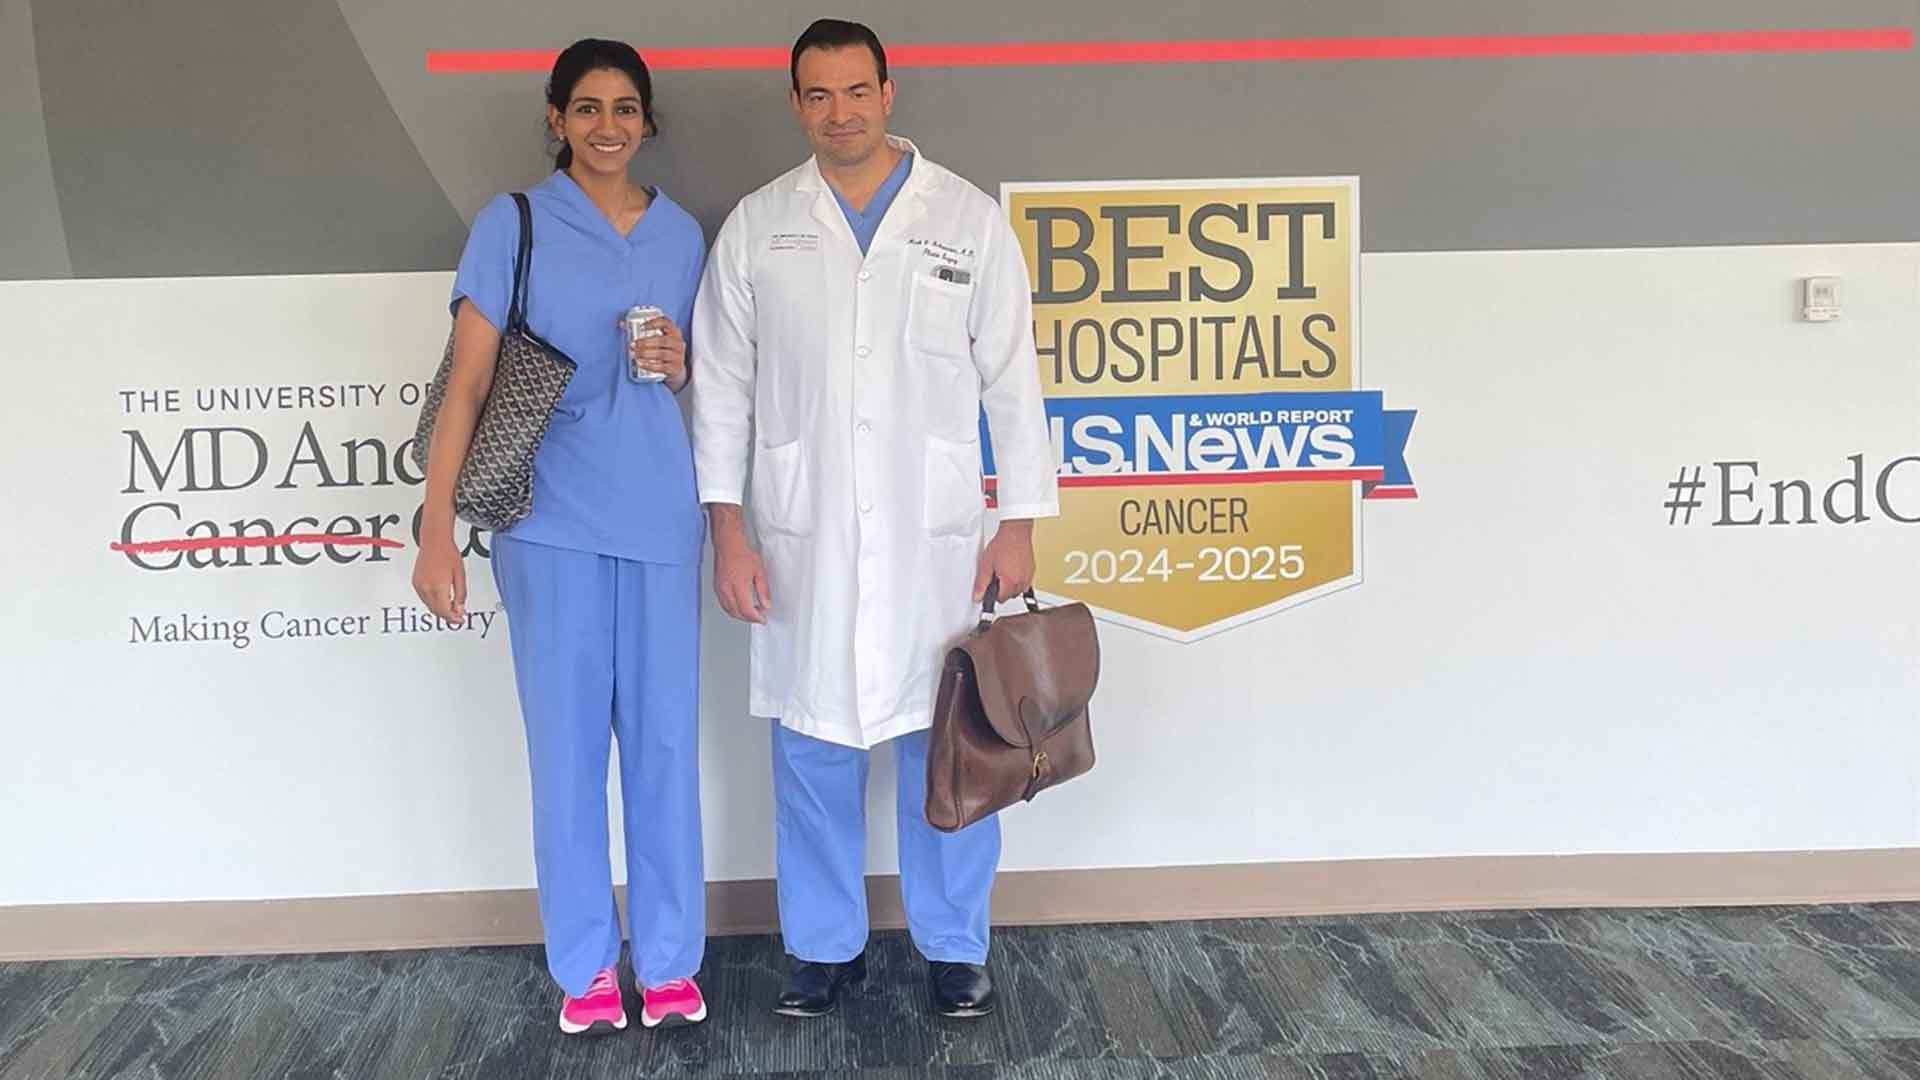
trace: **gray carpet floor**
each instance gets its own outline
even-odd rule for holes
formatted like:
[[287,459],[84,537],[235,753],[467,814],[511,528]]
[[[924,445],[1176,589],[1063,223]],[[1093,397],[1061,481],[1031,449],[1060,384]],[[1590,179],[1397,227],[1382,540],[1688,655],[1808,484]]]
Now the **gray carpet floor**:
[[786,968],[776,938],[714,938],[701,977],[712,1014],[700,1027],[573,1040],[554,1029],[557,998],[534,946],[312,956],[0,964],[0,1077],[303,1078],[651,1077],[1062,1078],[1625,1078],[1920,1077],[1920,904],[1691,910],[1465,913],[998,929],[992,965],[1003,1007],[984,1021],[937,1021],[927,1013],[923,965],[902,933],[875,934],[868,986],[830,1019],[792,1022],[768,1011]]

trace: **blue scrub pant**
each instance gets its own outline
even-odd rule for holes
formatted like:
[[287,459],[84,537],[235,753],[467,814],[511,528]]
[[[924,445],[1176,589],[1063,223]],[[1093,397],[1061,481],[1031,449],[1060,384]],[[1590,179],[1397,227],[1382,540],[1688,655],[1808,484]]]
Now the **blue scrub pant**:
[[611,876],[607,789],[610,741],[618,740],[633,969],[640,983],[651,986],[697,973],[703,958],[706,926],[698,756],[698,660],[701,567],[642,563],[495,536],[491,559],[508,622],[516,682],[527,739],[538,894],[550,975],[569,995],[582,995],[598,970],[617,964],[622,940]]
[[[869,930],[865,888],[866,790],[868,751],[825,742],[788,729],[775,721],[772,726],[776,811],[776,856],[780,917],[785,950],[800,961],[843,963],[865,950]],[[903,903],[912,939],[924,958],[933,961],[984,964],[989,949],[989,898],[1001,848],[999,821],[993,816],[953,834],[941,833],[926,822],[924,811],[928,732],[922,731],[893,739],[898,774],[896,812]]]

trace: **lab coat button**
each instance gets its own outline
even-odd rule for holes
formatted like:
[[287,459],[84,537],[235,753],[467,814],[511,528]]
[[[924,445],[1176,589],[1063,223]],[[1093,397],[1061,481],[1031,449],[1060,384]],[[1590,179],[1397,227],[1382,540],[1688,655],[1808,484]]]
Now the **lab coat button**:
[[858,356],[863,358],[869,356],[871,352],[870,348],[866,346],[859,346],[856,351]]
[[872,276],[871,271],[865,270],[861,270],[858,276],[858,279],[863,282],[869,280]]

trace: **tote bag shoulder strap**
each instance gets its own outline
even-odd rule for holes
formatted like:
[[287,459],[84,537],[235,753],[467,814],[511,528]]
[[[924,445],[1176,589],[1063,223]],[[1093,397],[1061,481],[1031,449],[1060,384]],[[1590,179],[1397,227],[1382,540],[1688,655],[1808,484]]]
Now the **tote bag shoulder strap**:
[[533,227],[530,203],[524,192],[514,192],[513,197],[518,210],[520,223],[519,240],[514,263],[514,276],[507,330],[516,331],[524,329],[526,323],[528,283],[531,257]]

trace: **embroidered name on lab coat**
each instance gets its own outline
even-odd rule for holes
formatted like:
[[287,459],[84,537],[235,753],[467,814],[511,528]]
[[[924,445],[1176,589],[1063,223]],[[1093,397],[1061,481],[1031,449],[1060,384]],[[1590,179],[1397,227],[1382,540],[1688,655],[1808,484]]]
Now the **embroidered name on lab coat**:
[[935,240],[919,238],[910,238],[905,243],[910,248],[919,248],[926,257],[942,265],[957,267],[970,267],[974,261],[975,253],[972,248],[954,246]]

